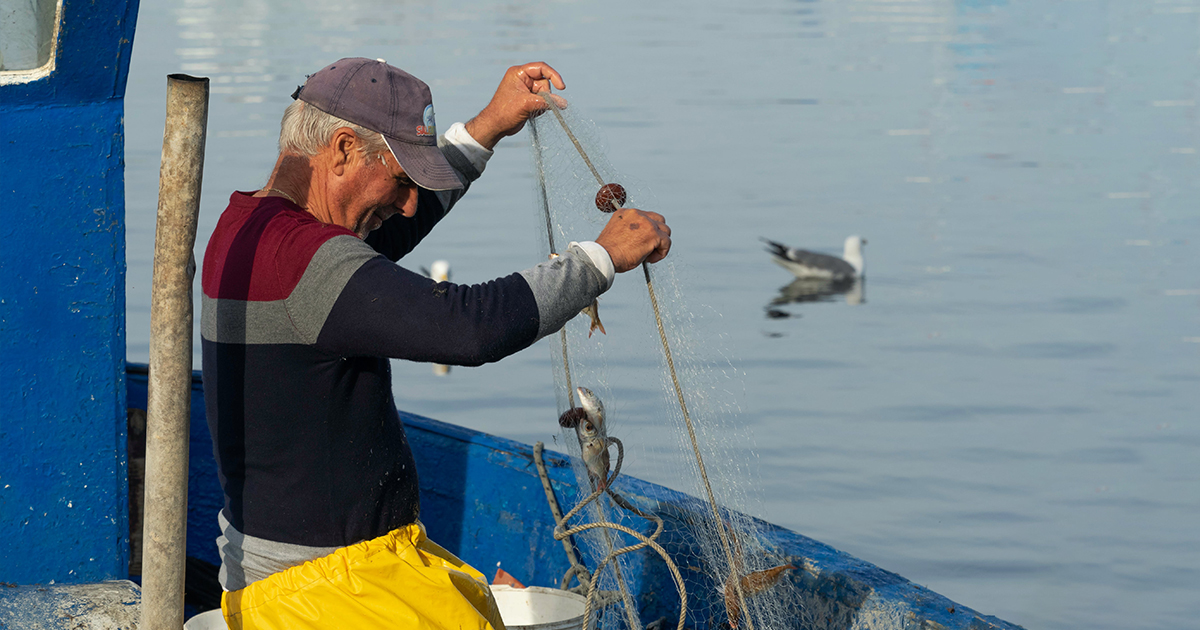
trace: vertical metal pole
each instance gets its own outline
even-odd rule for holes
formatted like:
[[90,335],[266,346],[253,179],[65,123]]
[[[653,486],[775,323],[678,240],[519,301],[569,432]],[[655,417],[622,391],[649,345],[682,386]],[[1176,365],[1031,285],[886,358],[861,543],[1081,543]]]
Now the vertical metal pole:
[[193,326],[192,282],[195,271],[194,249],[197,227],[208,111],[209,79],[176,74],[168,76],[167,109],[160,173],[160,190],[157,216],[151,304],[150,362],[146,438],[145,516],[143,537],[142,630],[177,630],[183,623]]

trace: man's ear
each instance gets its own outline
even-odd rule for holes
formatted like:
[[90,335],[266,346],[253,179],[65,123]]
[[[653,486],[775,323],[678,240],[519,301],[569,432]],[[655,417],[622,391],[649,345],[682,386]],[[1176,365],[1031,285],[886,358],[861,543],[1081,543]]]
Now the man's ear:
[[344,126],[335,131],[331,143],[332,153],[332,171],[339,176],[343,175],[352,158],[352,154],[357,152],[357,147],[360,140],[352,130]]

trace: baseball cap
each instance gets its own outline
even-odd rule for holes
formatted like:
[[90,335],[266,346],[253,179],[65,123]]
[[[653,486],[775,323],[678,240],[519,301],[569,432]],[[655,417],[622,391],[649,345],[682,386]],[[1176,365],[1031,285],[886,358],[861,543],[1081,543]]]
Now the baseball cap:
[[414,182],[426,189],[437,191],[464,188],[462,183],[437,146],[437,134],[430,88],[423,81],[379,59],[344,58],[310,75],[292,96],[327,113],[381,134],[396,160]]

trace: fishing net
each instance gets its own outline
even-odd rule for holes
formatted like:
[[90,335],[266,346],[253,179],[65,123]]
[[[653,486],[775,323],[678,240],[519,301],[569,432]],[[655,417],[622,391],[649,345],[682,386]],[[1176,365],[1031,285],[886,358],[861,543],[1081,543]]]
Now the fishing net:
[[[587,387],[605,403],[607,435],[622,439],[624,446],[623,474],[638,470],[697,499],[689,508],[659,514],[666,522],[665,533],[656,540],[669,555],[686,588],[686,627],[751,629],[827,627],[828,616],[818,620],[804,605],[795,582],[805,570],[800,559],[783,556],[767,542],[766,523],[750,517],[760,500],[746,429],[737,422],[732,393],[738,382],[720,345],[712,311],[687,304],[686,265],[674,252],[665,262],[624,274],[598,304],[608,335],[592,332],[588,316],[575,317],[560,334],[549,337],[559,414],[581,405],[574,388]],[[623,206],[659,211],[647,188],[618,173],[607,160],[598,129],[573,103],[568,109],[553,109],[530,122],[541,243],[545,256],[564,251],[570,241],[594,239],[611,215],[598,211],[596,197],[603,184],[619,182],[629,195]],[[620,503],[629,480],[618,475],[609,494],[602,494],[571,521],[614,524],[578,533],[573,537],[590,571],[612,560],[597,576],[598,628],[678,627],[679,605],[670,593],[642,594],[643,576],[652,575],[666,562],[649,548],[611,558],[613,551],[639,542],[616,527],[651,535],[656,525]],[[578,457],[581,453],[575,429],[563,429],[557,445]],[[577,465],[576,476],[582,497],[596,488],[582,464]]]

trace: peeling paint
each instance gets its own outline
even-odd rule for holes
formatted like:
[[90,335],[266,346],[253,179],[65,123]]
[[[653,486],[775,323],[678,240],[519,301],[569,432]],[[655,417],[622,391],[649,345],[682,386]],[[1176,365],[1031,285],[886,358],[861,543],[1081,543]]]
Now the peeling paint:
[[133,582],[119,581],[72,585],[55,585],[52,579],[48,587],[26,586],[12,586],[0,589],[0,628],[21,628],[27,630],[60,630],[64,628],[86,628],[90,630],[136,630],[140,617],[140,590]]

